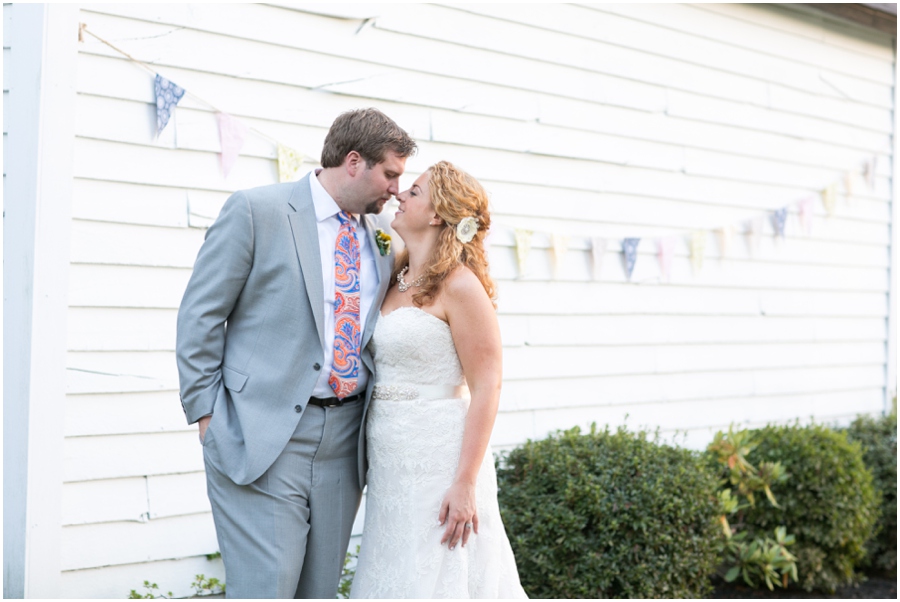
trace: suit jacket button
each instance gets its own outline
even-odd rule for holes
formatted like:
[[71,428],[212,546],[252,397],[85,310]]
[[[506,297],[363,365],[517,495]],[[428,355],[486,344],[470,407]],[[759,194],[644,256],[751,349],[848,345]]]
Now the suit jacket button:
[[314,370],[318,371],[321,369],[321,365],[319,363],[315,363],[313,366]]
[[302,406],[300,405],[295,405],[294,410],[295,408],[295,412],[300,413],[302,412]]

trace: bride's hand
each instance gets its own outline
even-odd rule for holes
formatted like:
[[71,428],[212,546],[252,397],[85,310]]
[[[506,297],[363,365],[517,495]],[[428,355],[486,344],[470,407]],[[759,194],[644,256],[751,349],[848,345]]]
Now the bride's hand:
[[[479,524],[476,510],[475,485],[457,481],[456,480],[447,492],[442,503],[439,516],[439,523],[447,527],[441,540],[441,545],[449,541],[449,549],[453,550],[458,542],[462,539],[462,545],[465,546],[472,531],[477,534]],[[472,524],[471,528],[466,529],[466,524]]]

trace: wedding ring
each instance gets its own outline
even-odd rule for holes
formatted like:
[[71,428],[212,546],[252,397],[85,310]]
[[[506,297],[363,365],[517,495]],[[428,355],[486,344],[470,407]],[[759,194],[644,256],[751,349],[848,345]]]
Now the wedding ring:
[[465,529],[472,529],[473,527],[473,523],[465,523]]

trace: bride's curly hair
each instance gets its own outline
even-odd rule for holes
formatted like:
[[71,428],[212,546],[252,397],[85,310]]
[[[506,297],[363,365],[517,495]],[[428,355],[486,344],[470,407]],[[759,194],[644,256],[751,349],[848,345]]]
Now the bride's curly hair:
[[[489,268],[484,245],[484,240],[490,226],[490,216],[487,193],[475,178],[447,161],[440,161],[429,168],[429,185],[431,201],[436,213],[444,222],[429,267],[424,274],[422,284],[412,298],[414,304],[419,307],[433,303],[443,281],[458,265],[465,265],[476,275],[496,308],[496,295],[493,281],[489,274]],[[456,236],[457,225],[467,216],[476,219],[477,232],[470,242],[464,244]],[[397,257],[391,279],[392,284],[396,281],[397,274],[409,263],[408,251],[404,249]]]

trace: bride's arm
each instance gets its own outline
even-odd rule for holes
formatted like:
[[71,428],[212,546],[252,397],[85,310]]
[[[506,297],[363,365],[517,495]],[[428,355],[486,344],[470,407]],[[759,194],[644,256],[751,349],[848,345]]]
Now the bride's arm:
[[489,443],[498,408],[502,379],[502,348],[497,317],[491,301],[477,277],[467,267],[456,270],[445,282],[441,301],[471,395],[471,402],[465,424],[461,453],[454,481],[442,504],[439,519],[447,527],[441,542],[449,541],[451,550],[461,538],[464,547],[470,534],[465,528],[466,523],[471,522],[477,534],[478,520],[475,504],[475,486],[479,471]]

